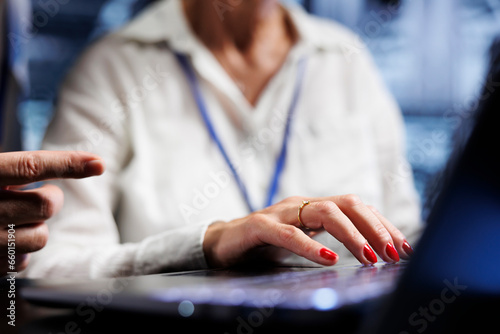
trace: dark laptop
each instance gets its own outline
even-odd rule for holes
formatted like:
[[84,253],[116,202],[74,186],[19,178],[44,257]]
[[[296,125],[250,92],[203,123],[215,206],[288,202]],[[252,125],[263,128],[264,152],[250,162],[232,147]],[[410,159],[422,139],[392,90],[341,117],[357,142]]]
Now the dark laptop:
[[479,104],[476,116],[466,111],[457,114],[464,126],[465,133],[469,124],[474,126],[463,150],[458,150],[452,159],[440,195],[431,212],[428,223],[417,250],[385,308],[370,320],[378,322],[379,333],[475,333],[498,332],[498,318],[500,314],[500,111],[500,40],[496,41],[490,72],[478,100]]
[[[333,332],[341,328],[369,333],[459,333],[467,329],[490,328],[500,308],[500,100],[499,85],[487,84],[480,99],[480,106],[474,122],[462,113],[464,123],[473,123],[474,127],[463,149],[459,150],[447,171],[442,190],[431,212],[427,227],[409,263],[322,268],[316,267],[287,267],[210,270],[70,283],[56,283],[45,281],[35,281],[21,291],[23,297],[32,302],[45,305],[72,307],[77,315],[84,321],[93,317],[101,310],[153,315],[169,318],[188,318],[194,321],[206,319],[220,323],[229,322],[236,333],[254,333],[266,323],[286,324],[288,328],[307,326]],[[500,71],[487,79],[492,83],[500,83]]]

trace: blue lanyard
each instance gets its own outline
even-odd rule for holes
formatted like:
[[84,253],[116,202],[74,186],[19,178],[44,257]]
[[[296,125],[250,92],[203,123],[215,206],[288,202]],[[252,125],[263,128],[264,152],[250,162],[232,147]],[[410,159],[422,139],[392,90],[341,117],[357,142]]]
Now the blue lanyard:
[[[230,169],[245,201],[250,212],[256,211],[252,204],[246,187],[239,175],[234,165],[228,155],[212,123],[195,74],[193,69],[186,55],[175,53],[175,55],[183,69],[187,78],[193,95],[204,122],[212,139],[216,144],[219,150]],[[305,58],[299,61],[297,77],[294,88],[293,97],[288,112],[282,146],[279,156],[276,162],[275,172],[272,177],[268,191],[265,207],[269,206],[273,204],[273,200],[279,187],[280,178],[285,164],[287,153],[287,147],[290,134],[290,127],[300,94],[305,71],[306,63]]]

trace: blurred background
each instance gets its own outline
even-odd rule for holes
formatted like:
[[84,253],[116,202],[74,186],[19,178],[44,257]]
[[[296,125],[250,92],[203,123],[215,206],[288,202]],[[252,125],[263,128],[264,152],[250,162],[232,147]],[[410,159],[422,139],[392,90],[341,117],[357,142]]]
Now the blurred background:
[[[433,189],[434,180],[444,166],[453,146],[453,134],[473,112],[485,81],[490,46],[500,31],[500,0],[282,0],[286,2],[299,4],[313,14],[339,22],[357,33],[372,53],[386,83],[396,98],[403,112],[407,129],[408,160],[412,165],[417,188],[422,198],[424,220],[428,211],[425,205],[427,196]],[[51,117],[61,79],[84,48],[104,34],[120,27],[155,0],[0,0],[1,34],[8,49],[1,52],[2,75],[0,83],[1,133],[3,150],[31,150],[38,149],[46,127]],[[18,94],[16,99],[9,98],[13,90]],[[10,70],[12,77],[4,75]]]

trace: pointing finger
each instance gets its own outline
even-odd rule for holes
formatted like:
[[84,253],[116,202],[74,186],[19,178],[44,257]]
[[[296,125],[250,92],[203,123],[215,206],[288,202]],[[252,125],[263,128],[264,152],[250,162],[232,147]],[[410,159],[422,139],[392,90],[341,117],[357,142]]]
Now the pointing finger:
[[12,152],[0,154],[0,186],[19,185],[56,178],[83,178],[103,174],[105,167],[103,160],[98,156],[90,153],[74,151],[29,151],[25,152]]

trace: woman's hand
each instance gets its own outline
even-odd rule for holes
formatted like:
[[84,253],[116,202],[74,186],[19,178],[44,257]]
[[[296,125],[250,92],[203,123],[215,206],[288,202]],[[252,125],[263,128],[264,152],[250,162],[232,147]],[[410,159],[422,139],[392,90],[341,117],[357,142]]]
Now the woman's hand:
[[92,154],[81,152],[63,152],[39,151],[37,152],[17,152],[0,154],[0,277],[9,272],[16,272],[24,270],[28,264],[29,254],[44,247],[48,238],[48,229],[44,222],[59,211],[63,203],[63,193],[57,186],[47,185],[31,190],[20,190],[19,186],[47,179],[64,178],[82,178],[102,174],[104,170],[104,163],[99,157]]
[[407,258],[411,255],[412,249],[401,232],[395,227],[374,208],[366,205],[355,194],[322,198],[313,198],[291,197],[260,211],[253,213],[246,217],[225,223],[217,223],[210,225],[206,232],[203,247],[208,264],[212,267],[224,267],[236,264],[242,261],[257,248],[269,245],[283,248],[322,265],[334,265],[338,260],[338,256],[332,251],[313,239],[304,232],[298,220],[298,209],[304,199],[311,202],[301,210],[301,220],[305,227],[314,232],[325,230],[345,245],[348,250],[363,264],[372,264],[378,261],[373,250],[386,262],[398,262],[400,257]]

